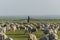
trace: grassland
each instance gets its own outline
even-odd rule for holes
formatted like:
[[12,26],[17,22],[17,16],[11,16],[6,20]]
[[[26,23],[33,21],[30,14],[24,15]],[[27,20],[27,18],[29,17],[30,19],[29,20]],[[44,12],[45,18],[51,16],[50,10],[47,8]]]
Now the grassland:
[[[8,36],[9,37],[13,38],[15,40],[28,40],[28,35],[24,35],[24,30],[18,30],[15,32],[11,31],[6,33]],[[38,39],[44,35],[42,31],[38,30],[40,31],[38,31],[33,34],[37,34],[36,35]],[[58,35],[60,39],[60,31],[58,31]]]
[[[15,40],[28,40],[28,35],[24,35],[24,30],[18,30],[15,32],[11,31],[6,33],[8,36],[9,37],[13,38]],[[30,22],[40,23],[41,22],[54,23],[60,23],[60,19],[41,19],[39,20],[35,19],[31,19]],[[40,31],[38,31],[33,34],[37,34],[36,35],[39,40],[39,37],[42,37],[44,35],[42,31],[38,30]],[[24,20],[3,20],[1,21],[10,22],[25,22],[23,21],[27,19],[22,19]],[[58,34],[60,40],[60,31],[58,31]]]

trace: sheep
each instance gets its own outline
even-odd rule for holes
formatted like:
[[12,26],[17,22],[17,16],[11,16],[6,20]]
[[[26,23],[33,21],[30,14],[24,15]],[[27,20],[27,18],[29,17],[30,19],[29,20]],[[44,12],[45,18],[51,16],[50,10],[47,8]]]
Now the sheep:
[[32,34],[29,34],[29,36],[28,40],[37,40],[36,35]]
[[3,27],[3,32],[6,33],[6,27]]

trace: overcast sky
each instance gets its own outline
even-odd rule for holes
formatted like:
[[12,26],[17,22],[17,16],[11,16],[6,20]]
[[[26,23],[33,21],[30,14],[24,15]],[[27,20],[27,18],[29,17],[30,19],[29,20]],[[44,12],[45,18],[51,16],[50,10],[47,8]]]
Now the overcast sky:
[[0,0],[0,15],[2,16],[6,15],[4,16],[11,15],[9,16],[13,15],[11,16],[18,15],[60,15],[60,0]]

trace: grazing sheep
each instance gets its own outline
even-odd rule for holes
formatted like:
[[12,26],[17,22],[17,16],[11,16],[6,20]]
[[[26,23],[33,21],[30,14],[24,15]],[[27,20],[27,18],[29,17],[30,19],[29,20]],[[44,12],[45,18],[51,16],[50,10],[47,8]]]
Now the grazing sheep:
[[1,38],[6,39],[7,37],[7,35],[3,34],[5,33],[0,33],[0,39],[3,39]]
[[29,34],[28,28],[26,27],[25,26],[25,30],[24,34],[27,34],[25,33]]
[[49,40],[49,36],[48,38],[49,34],[47,34],[45,35],[41,38],[38,40]]
[[12,25],[11,27],[14,32],[17,30],[16,25]]
[[36,35],[32,34],[29,34],[29,36],[28,40],[37,40]]
[[6,27],[3,27],[3,32],[6,33]]
[[4,37],[1,33],[0,36],[0,40],[4,40]]
[[46,34],[41,38],[38,40],[57,40],[58,39],[58,35],[57,34],[54,30],[50,29],[48,30],[44,30],[44,34]]

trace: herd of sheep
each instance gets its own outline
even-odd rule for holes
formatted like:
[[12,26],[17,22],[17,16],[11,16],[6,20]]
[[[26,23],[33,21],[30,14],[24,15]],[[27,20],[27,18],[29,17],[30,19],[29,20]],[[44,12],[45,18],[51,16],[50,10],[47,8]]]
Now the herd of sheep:
[[[24,34],[29,34],[28,40],[37,40],[36,35],[32,34],[34,32],[38,30],[41,30],[44,34],[45,35],[38,40],[57,40],[58,38],[57,31],[59,31],[60,29],[60,23],[13,23],[1,22],[0,25],[0,40],[12,40],[14,39],[10,38],[5,34],[6,32],[11,30],[15,32],[17,30],[25,30]],[[32,38],[35,37],[35,39]]]

